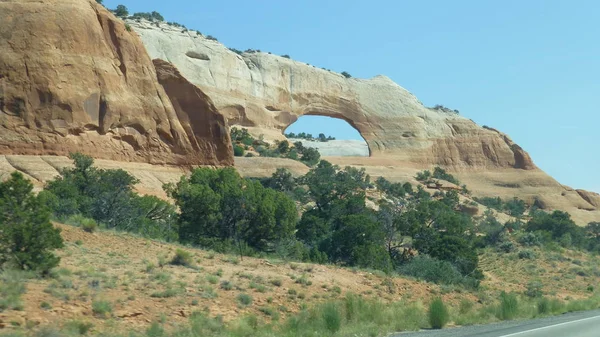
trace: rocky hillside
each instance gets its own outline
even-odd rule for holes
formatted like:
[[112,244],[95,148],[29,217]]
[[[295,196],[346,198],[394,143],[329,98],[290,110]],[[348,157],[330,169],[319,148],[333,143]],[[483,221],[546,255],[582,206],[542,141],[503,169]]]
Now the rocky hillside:
[[211,120],[210,125],[198,119],[182,118],[180,106],[174,108],[169,97],[157,79],[155,68],[138,36],[94,0],[7,0],[0,3],[0,154],[42,154],[65,155],[72,151],[84,152],[99,158],[153,163],[230,165],[233,161],[227,127],[207,97],[188,95],[187,99],[208,107],[197,113],[207,115]]

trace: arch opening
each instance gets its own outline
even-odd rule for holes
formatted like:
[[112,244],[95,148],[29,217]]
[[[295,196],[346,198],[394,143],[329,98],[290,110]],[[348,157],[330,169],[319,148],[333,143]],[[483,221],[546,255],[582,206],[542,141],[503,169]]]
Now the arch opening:
[[294,123],[290,124],[283,132],[285,137],[292,143],[298,141],[302,142],[303,146],[317,148],[322,156],[363,157],[371,157],[371,150],[367,142],[357,129],[348,121],[344,118],[324,116],[320,115],[305,114],[297,119]]

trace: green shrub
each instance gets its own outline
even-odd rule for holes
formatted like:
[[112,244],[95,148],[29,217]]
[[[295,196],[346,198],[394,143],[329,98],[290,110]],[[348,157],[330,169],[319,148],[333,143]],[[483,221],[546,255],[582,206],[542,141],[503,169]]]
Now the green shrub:
[[165,335],[165,331],[163,327],[162,327],[160,323],[155,321],[147,328],[146,332],[146,336],[149,337],[161,337]]
[[81,228],[86,232],[91,233],[95,232],[98,226],[95,220],[94,219],[84,218],[81,222]]
[[175,255],[169,264],[176,265],[190,267],[193,265],[193,255],[189,252],[181,249],[177,249]]
[[341,73],[345,78],[350,78],[352,77],[348,72],[344,71]]
[[525,295],[531,298],[537,298],[542,296],[543,294],[543,284],[539,281],[532,281],[527,284],[525,292]]
[[79,335],[85,335],[92,329],[94,325],[92,323],[84,321],[77,320],[73,320],[68,322],[65,324],[65,329],[68,331],[75,333]]
[[253,300],[252,296],[248,294],[242,293],[237,296],[237,300],[240,304],[244,306],[248,306],[252,304]]
[[518,299],[515,293],[507,293],[503,291],[500,296],[500,303],[497,314],[497,317],[502,320],[509,320],[513,319],[517,316],[518,312]]
[[504,241],[506,242],[501,243],[498,247],[501,251],[507,253],[512,252],[515,248],[515,246],[513,242],[509,241]]
[[25,293],[26,289],[25,284],[26,284],[26,280],[32,276],[31,274],[20,270],[7,270],[0,271],[0,312],[4,310],[23,310],[23,305],[21,301],[21,295]]
[[535,253],[531,250],[526,249],[524,250],[519,251],[518,255],[519,259],[535,259]]
[[245,152],[245,148],[239,145],[235,144],[233,147],[234,152],[234,156],[239,157],[244,156]]
[[220,283],[220,288],[228,291],[233,289],[233,284],[229,281],[228,281],[225,280]]
[[63,241],[60,235],[60,230],[54,227],[50,222],[50,210],[49,205],[55,205],[57,201],[55,197],[47,193],[33,194],[33,184],[24,178],[20,172],[13,172],[8,180],[0,183],[0,227],[2,231],[0,238],[0,269],[8,264],[24,270],[30,270],[39,271],[44,274],[48,273],[52,268],[58,265],[60,259],[52,253],[53,249],[63,248]]
[[430,304],[428,314],[429,318],[429,322],[432,328],[437,329],[441,329],[448,323],[449,319],[449,314],[448,310],[446,306],[441,298],[435,298]]
[[478,281],[472,278],[463,276],[452,263],[435,259],[425,255],[419,255],[406,264],[400,266],[398,270],[401,274],[414,277],[419,279],[438,284],[454,285],[463,285],[467,287],[476,288],[478,285]]
[[551,313],[551,304],[549,299],[545,297],[543,297],[539,299],[537,303],[537,310],[539,315],[545,315]]
[[338,307],[333,303],[327,303],[322,306],[321,313],[326,329],[333,334],[337,332],[341,328],[341,324],[342,318]]
[[92,302],[92,310],[95,315],[105,318],[111,315],[113,310],[112,305],[109,301],[95,300],[93,301]]

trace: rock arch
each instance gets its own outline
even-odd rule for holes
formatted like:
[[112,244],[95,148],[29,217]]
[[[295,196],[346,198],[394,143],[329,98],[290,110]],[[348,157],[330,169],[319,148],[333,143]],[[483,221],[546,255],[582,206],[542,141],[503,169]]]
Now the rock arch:
[[[357,131],[366,145],[368,150],[368,157],[372,156],[371,149],[369,144],[364,137],[354,121],[346,116],[340,113],[333,113],[335,114],[327,113],[323,113],[311,111],[299,116],[295,116],[293,121],[283,128],[282,133],[285,134],[289,127],[296,123],[300,118],[314,116],[325,117],[339,120],[344,122]],[[330,135],[334,133],[332,132],[323,131],[326,135]]]

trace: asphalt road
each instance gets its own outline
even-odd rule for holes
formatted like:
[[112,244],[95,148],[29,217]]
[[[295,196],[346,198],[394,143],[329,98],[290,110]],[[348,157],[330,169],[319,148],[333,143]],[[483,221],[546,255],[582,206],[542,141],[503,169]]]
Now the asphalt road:
[[473,326],[407,333],[400,333],[391,335],[395,337],[600,337],[600,310],[572,313],[539,319],[523,321],[513,321],[497,323],[486,325]]

